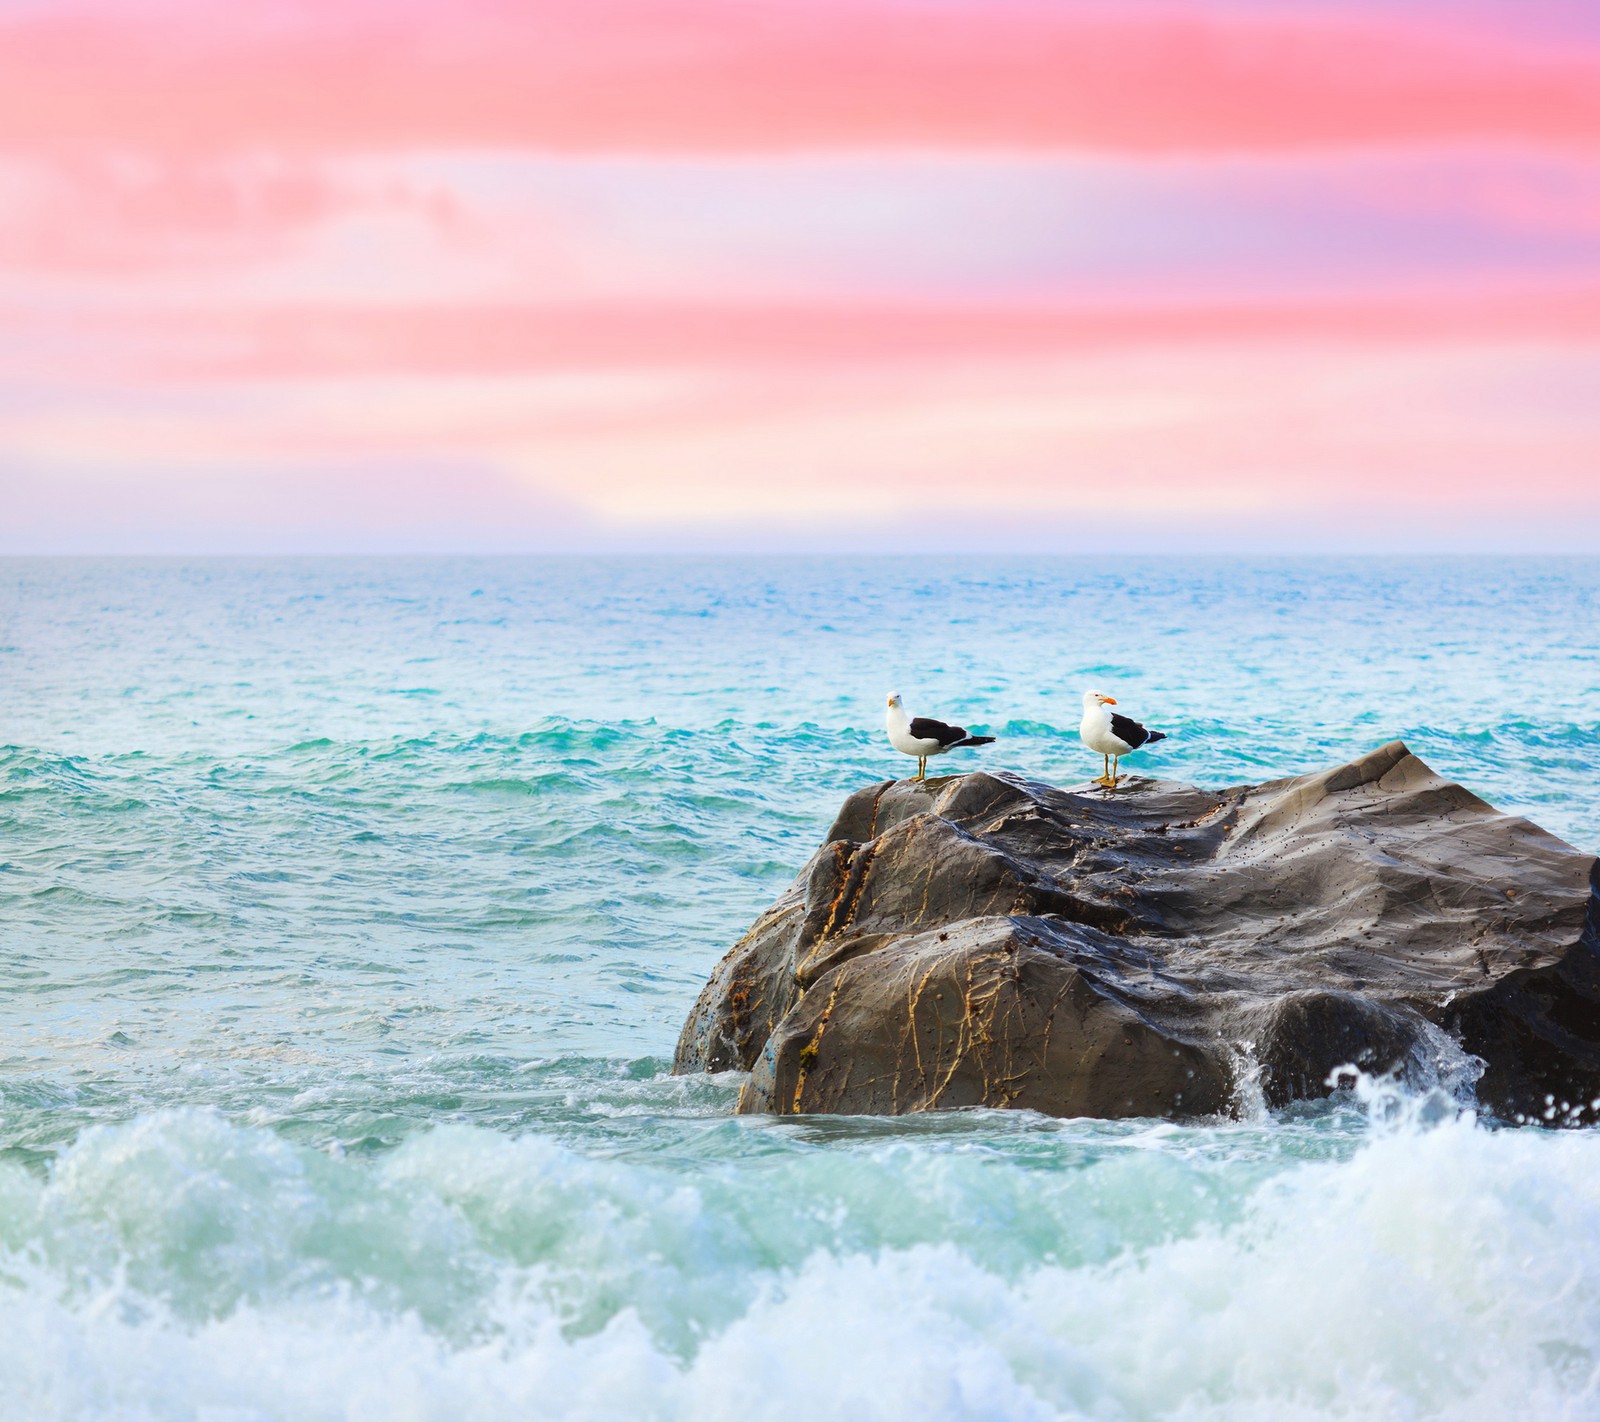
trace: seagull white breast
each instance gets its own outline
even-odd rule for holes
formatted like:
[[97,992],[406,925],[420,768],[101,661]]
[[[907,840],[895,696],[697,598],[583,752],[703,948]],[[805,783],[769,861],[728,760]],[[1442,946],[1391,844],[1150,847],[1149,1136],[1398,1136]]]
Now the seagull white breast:
[[1127,742],[1115,735],[1112,729],[1112,714],[1106,705],[1099,703],[1086,705],[1080,728],[1080,736],[1084,744],[1095,753],[1120,757],[1130,752],[1132,748]]

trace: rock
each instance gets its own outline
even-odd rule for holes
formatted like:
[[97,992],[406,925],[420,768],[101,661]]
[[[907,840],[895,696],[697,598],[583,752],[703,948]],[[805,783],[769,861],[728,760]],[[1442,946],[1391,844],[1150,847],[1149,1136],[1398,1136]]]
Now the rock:
[[1074,926],[1031,916],[986,916],[953,927],[889,939],[870,954],[851,957],[834,968],[778,1023],[740,1104],[743,1111],[883,1113],[978,1105],[1022,1107],[1065,1116],[1193,1115],[1218,1113],[1228,1106],[1232,1075],[1220,1054],[1152,1023],[1140,1009],[1141,992],[1094,941],[1074,933]]
[[1421,1030],[1414,1014],[1350,992],[1337,990],[1313,989],[1289,993],[1259,1014],[1247,1043],[1258,1069],[1258,1083],[1267,1104],[1275,1107],[1326,1094],[1336,1072],[1352,1067],[1370,1074],[1397,1074],[1420,1086],[1439,1076],[1439,1051],[1447,1044]]
[[1478,1099],[1503,1117],[1584,1122],[1600,1119],[1600,878],[1593,859],[1441,778],[1397,741],[1325,774],[1216,791],[1136,778],[1114,794],[1057,789],[1001,773],[882,783],[848,797],[827,839],[790,888],[716,967],[681,1033],[674,1070],[749,1070],[740,1111],[888,1113],[966,1106],[1023,1107],[1058,1115],[1184,1117],[1240,1110],[1257,1090],[1270,1106],[1325,1094],[1341,1066],[1423,1082],[1477,1080]]

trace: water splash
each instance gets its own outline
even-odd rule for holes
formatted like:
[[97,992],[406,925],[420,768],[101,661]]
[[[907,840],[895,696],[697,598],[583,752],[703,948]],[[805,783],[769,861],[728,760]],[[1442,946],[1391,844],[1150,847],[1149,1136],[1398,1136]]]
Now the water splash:
[[1210,1128],[1017,1120],[998,1138],[978,1118],[926,1137],[882,1127],[822,1146],[798,1124],[719,1121],[697,1127],[699,1169],[675,1171],[670,1136],[642,1157],[607,1157],[473,1127],[441,1127],[378,1159],[339,1158],[206,1113],[175,1112],[84,1134],[45,1178],[0,1165],[0,1413],[21,1417],[197,1417],[235,1410],[260,1418],[387,1416],[736,1418],[762,1403],[783,1413],[886,1418],[1587,1418],[1600,1401],[1600,1135],[1486,1130],[1430,1094],[1360,1077],[1316,1118]]

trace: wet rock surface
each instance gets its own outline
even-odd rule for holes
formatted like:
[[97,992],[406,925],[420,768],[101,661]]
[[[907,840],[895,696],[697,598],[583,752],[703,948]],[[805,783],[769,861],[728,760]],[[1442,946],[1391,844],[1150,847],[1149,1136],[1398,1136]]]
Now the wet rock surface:
[[790,887],[717,966],[681,1032],[675,1070],[749,1070],[740,1111],[890,1113],[979,1105],[1101,1117],[1206,1115],[1327,1094],[1330,1074],[1347,1065],[1422,1082],[1477,1079],[1478,1100],[1502,1117],[1587,1123],[1600,1118],[1600,883],[1593,858],[1445,780],[1396,741],[1332,772],[1216,791],[1136,778],[1115,792],[1061,789],[985,771],[928,782],[883,782],[850,796],[822,847]]

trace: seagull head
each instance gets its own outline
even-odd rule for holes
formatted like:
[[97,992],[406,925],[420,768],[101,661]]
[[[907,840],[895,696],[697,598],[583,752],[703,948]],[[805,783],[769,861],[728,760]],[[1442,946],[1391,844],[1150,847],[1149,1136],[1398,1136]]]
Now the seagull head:
[[901,706],[901,694],[897,692],[890,692],[887,697],[887,706],[891,708]]
[[1085,691],[1083,701],[1086,708],[1099,705],[1114,705],[1118,704],[1114,698],[1095,690]]

